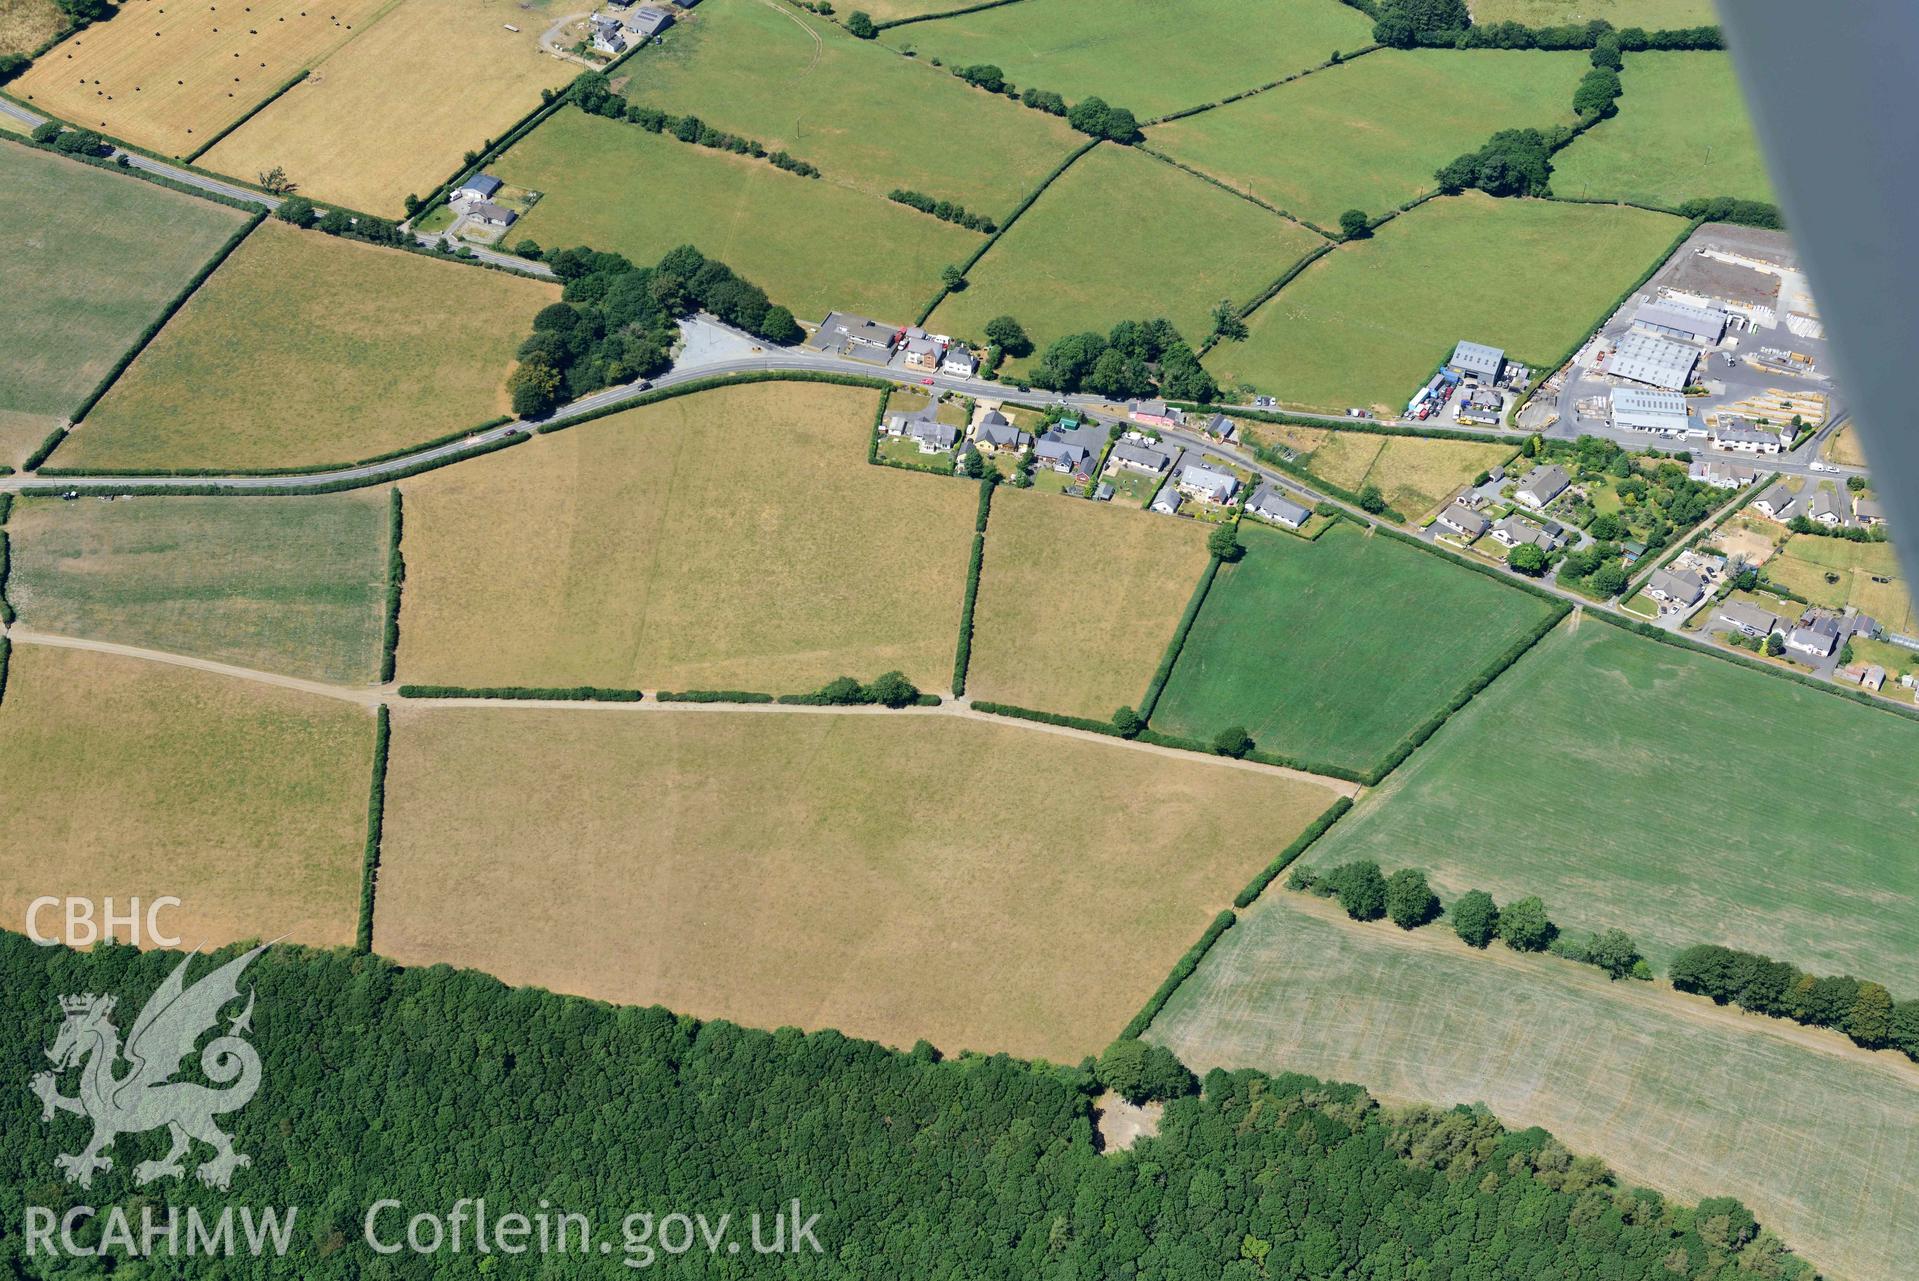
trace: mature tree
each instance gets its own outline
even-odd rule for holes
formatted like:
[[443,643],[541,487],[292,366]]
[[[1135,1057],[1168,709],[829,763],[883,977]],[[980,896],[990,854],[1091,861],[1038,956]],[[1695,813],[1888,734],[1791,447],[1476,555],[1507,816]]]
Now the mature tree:
[[[276,165],[267,171],[257,174],[258,185],[270,194],[281,196],[293,194],[297,189],[297,184],[288,177],[283,167]],[[414,206],[408,209],[409,216],[416,211],[419,203],[418,196],[410,196]]]
[[0,54],[0,84],[5,84],[23,73],[31,64],[31,59],[24,54],[18,53]]
[[1387,906],[1387,884],[1377,864],[1370,861],[1359,861],[1338,866],[1327,873],[1321,882],[1322,887],[1334,895],[1352,919],[1364,921],[1377,920],[1385,914]]
[[1919,999],[1899,1001],[1895,1004],[1890,1014],[1888,1037],[1889,1043],[1913,1059],[1919,1060]]
[[893,708],[901,708],[916,703],[921,693],[900,671],[895,670],[881,675],[863,689],[866,700]]
[[817,692],[817,697],[824,703],[835,705],[854,705],[868,702],[865,688],[855,678],[848,676],[840,676],[830,681]]
[[1101,1084],[1135,1104],[1183,1097],[1197,1092],[1199,1082],[1168,1048],[1128,1037],[1113,1042],[1100,1056],[1095,1065],[1094,1075]]
[[1628,582],[1628,577],[1624,568],[1616,562],[1611,562],[1599,568],[1594,574],[1592,580],[1595,591],[1608,598],[1616,596],[1624,590]]
[[964,290],[967,282],[960,267],[955,264],[949,264],[942,268],[941,277],[944,286],[948,291],[957,292]]
[[1120,736],[1129,739],[1137,736],[1144,725],[1136,711],[1130,705],[1123,705],[1116,710],[1111,719],[1111,723]]
[[1221,755],[1236,758],[1242,757],[1252,750],[1254,742],[1243,726],[1229,726],[1215,735],[1212,745],[1214,752]]
[[343,210],[337,208],[329,210],[315,225],[318,230],[329,235],[344,235],[354,230],[356,225],[353,217]]
[[103,136],[93,130],[78,129],[62,132],[52,142],[56,150],[71,155],[97,156],[108,148]]
[[977,449],[970,444],[961,452],[958,462],[958,470],[960,474],[969,478],[978,479],[982,478],[987,470],[983,458]]
[[1343,239],[1354,240],[1365,237],[1370,234],[1370,220],[1364,211],[1355,208],[1344,211],[1338,219]]
[[1057,116],[1066,116],[1068,110],[1063,98],[1056,92],[1029,87],[1021,96],[1021,101],[1028,107]]
[[1208,535],[1208,549],[1211,555],[1224,562],[1235,562],[1243,553],[1243,545],[1237,540],[1237,531],[1235,525],[1229,522],[1218,526]]
[[1009,356],[1020,357],[1030,353],[1032,349],[1031,341],[1021,325],[1012,315],[1001,314],[988,321],[984,330],[987,340],[1002,349]]
[[975,64],[957,70],[956,74],[962,79],[973,85],[994,93],[1001,93],[1006,87],[1002,69],[995,64]]
[[1852,1009],[1844,1015],[1841,1029],[1855,1041],[1869,1048],[1880,1048],[1890,1043],[1894,1003],[1887,989],[1879,983],[1863,980],[1859,985]]
[[51,120],[46,120],[34,127],[29,136],[35,143],[49,144],[58,139],[63,131],[63,127],[58,122]]
[[1098,96],[1091,96],[1074,105],[1067,113],[1068,124],[1074,129],[1089,136],[1127,143],[1134,141],[1138,136],[1137,120],[1129,109],[1111,106]]
[[1779,657],[1784,654],[1785,647],[1783,638],[1776,631],[1766,637],[1764,644],[1764,650],[1767,656]]
[[868,40],[875,39],[878,34],[878,27],[867,12],[855,10],[849,14],[845,24],[847,31],[857,38]]
[[1618,928],[1612,928],[1595,935],[1588,945],[1586,957],[1588,962],[1604,970],[1612,979],[1617,980],[1633,972],[1643,959],[1630,935]]
[[1423,872],[1411,868],[1397,871],[1387,878],[1385,888],[1386,915],[1402,929],[1410,930],[1425,924],[1438,915],[1440,905]]
[[1600,38],[1589,55],[1592,66],[1618,72],[1623,68],[1623,58],[1621,52],[1619,39],[1616,34],[1607,34]]
[[1215,304],[1211,314],[1214,335],[1221,339],[1237,341],[1242,340],[1247,336],[1247,327],[1236,306],[1231,299],[1222,298]]
[[1616,100],[1621,94],[1621,83],[1617,71],[1602,67],[1595,67],[1584,76],[1574,92],[1573,107],[1576,114],[1588,118],[1600,118],[1614,114]]
[[276,217],[297,227],[311,227],[318,218],[317,208],[311,200],[301,196],[294,196],[282,201],[274,212]]
[[1535,896],[1530,896],[1511,903],[1500,909],[1498,919],[1498,935],[1512,948],[1519,951],[1533,952],[1543,950],[1551,941],[1557,931],[1547,916],[1542,900]]
[[771,305],[765,310],[759,332],[761,337],[778,346],[795,346],[804,339],[804,332],[796,321],[791,310],[782,305]]
[[1470,946],[1484,949],[1497,934],[1499,912],[1494,900],[1486,891],[1474,889],[1461,896],[1451,908],[1450,917],[1456,934]]
[[507,385],[513,412],[523,418],[538,417],[550,411],[560,402],[562,379],[560,372],[551,365],[541,361],[523,361],[508,378]]
[[1377,485],[1369,483],[1361,488],[1357,496],[1359,506],[1368,513],[1377,514],[1383,512],[1387,505],[1383,493]]
[[1542,549],[1532,543],[1522,543],[1510,549],[1507,559],[1508,565],[1517,572],[1536,577],[1543,573],[1546,565],[1546,556]]
[[1612,541],[1622,537],[1622,525],[1617,516],[1611,513],[1600,513],[1594,517],[1588,527],[1588,531],[1594,539],[1602,541]]

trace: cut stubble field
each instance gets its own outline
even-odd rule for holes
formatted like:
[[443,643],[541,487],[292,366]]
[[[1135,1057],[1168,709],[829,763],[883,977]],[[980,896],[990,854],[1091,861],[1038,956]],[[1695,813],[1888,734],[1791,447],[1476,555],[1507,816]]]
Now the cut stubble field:
[[[1900,996],[1919,992],[1919,917],[1910,909],[1919,884],[1911,834],[1919,828],[1919,724],[1716,658],[1675,649],[1590,619],[1576,632],[1560,627],[1466,706],[1314,850],[1315,865],[1367,858],[1388,868],[1423,867],[1443,900],[1480,887],[1502,902],[1538,894],[1562,929],[1625,928],[1661,971],[1675,951],[1695,943],[1718,943],[1764,953],[1817,974],[1849,974],[1882,982]],[[1777,749],[1782,726],[1795,742],[1845,746],[1818,765]]]
[[1720,52],[1643,52],[1628,55],[1621,77],[1623,90],[1617,115],[1599,124],[1554,157],[1553,191],[1566,197],[1627,200],[1673,207],[1691,198],[1725,196],[1769,202],[1775,198],[1728,54]]
[[407,577],[401,616],[400,673],[409,682],[478,686],[587,684],[655,689],[741,689],[780,693],[811,690],[842,674],[867,679],[897,668],[925,690],[945,688],[952,669],[978,492],[970,482],[867,465],[864,459],[878,393],[852,388],[796,383],[748,385],[670,399],[404,482]]
[[1508,1126],[1543,1126],[1572,1150],[1597,1154],[1627,1178],[1688,1200],[1731,1193],[1830,1275],[1861,1281],[1904,1281],[1919,1245],[1919,1068],[1889,1052],[1871,1055],[1830,1034],[1729,1010],[1649,984],[1610,981],[1592,967],[1493,948],[1474,954],[1442,925],[1406,934],[1384,923],[1363,926],[1344,919],[1334,904],[1271,889],[1178,989],[1148,1033],[1202,1075],[1213,1067],[1288,1070],[1359,1082],[1389,1100],[1444,1105],[1485,1103]]
[[6,591],[23,624],[37,630],[183,654],[289,675],[352,685],[377,680],[383,623],[389,512],[384,489],[307,497],[138,497],[105,502],[26,499],[16,502],[8,526],[13,564]]
[[170,301],[246,219],[239,211],[97,170],[70,160],[10,144],[0,145],[0,288],[6,299],[0,323],[0,464],[16,467],[98,383]]
[[1209,331],[1211,310],[1222,297],[1244,305],[1278,279],[1293,263],[1324,243],[1320,236],[1133,148],[1102,144],[1071,166],[970,270],[968,288],[946,296],[927,323],[939,331],[980,338],[988,321],[999,314],[1014,314],[1039,349],[1060,336],[1088,330],[1105,332],[1118,321],[1168,318],[1195,346]]
[[635,62],[624,91],[630,99],[756,139],[770,150],[783,149],[818,166],[829,180],[850,184],[883,198],[892,188],[910,188],[1000,220],[1083,140],[1061,120],[967,86],[942,70],[901,58],[889,49],[853,38],[838,26],[775,0],[708,0]]
[[92,26],[63,42],[11,86],[9,92],[48,113],[175,157],[191,154],[286,84],[292,76],[344,45],[402,0],[331,0],[323,7],[300,0],[251,0],[242,11],[220,16],[217,5],[204,8],[168,0],[126,0],[110,20]]
[[1020,88],[1031,86],[1060,93],[1069,103],[1097,95],[1146,119],[1195,107],[1268,84],[1326,61],[1337,50],[1349,51],[1371,43],[1370,21],[1356,9],[1319,0],[1026,0],[1015,4],[884,32],[885,42],[955,66],[995,64]]
[[1206,524],[1050,494],[1001,488],[994,496],[985,545],[967,684],[972,697],[1068,715],[1106,719],[1122,704],[1137,707],[1208,562]]
[[567,107],[556,113],[491,167],[505,183],[547,193],[511,232],[550,247],[586,244],[650,263],[677,245],[690,243],[729,265],[804,318],[819,318],[834,309],[910,320],[939,287],[939,267],[968,258],[983,237],[897,203],[832,181],[798,177],[759,160],[699,147]]
[[265,469],[344,464],[438,438],[506,412],[505,381],[536,312],[560,296],[555,285],[295,229],[271,219],[261,224],[184,305],[56,454],[55,466],[96,470],[188,468]]
[[1242,528],[1243,557],[1221,569],[1196,620],[1152,719],[1155,727],[1205,741],[1229,725],[1244,726],[1261,749],[1363,772],[1375,765],[1555,611],[1544,601],[1389,538],[1368,534],[1343,521],[1313,541],[1250,525]]
[[551,0],[532,5],[513,0],[401,0],[400,6],[208,152],[200,163],[218,171],[248,177],[280,165],[307,195],[390,217],[400,217],[407,194],[427,195],[461,166],[464,153],[479,150],[541,104],[541,90],[563,88],[581,68],[541,51],[538,34],[566,7]]
[[[374,949],[407,965],[441,962],[484,968],[508,981],[763,1026],[830,1027],[904,1048],[924,1037],[950,1054],[966,1048],[1071,1062],[1106,1045],[1245,879],[1333,800],[1319,785],[976,720],[905,714],[422,709],[396,711]],[[1071,797],[976,823],[955,820],[977,782],[1042,770],[1072,782]]]
[[1377,216],[1435,188],[1434,171],[1455,156],[1478,148],[1496,129],[1572,123],[1571,93],[1590,63],[1583,54],[1527,51],[1383,50],[1224,107],[1149,129],[1149,144],[1214,177],[1323,228],[1335,228],[1342,211],[1356,207]]
[[1222,382],[1251,384],[1290,405],[1326,411],[1361,405],[1396,414],[1462,338],[1503,348],[1511,359],[1539,364],[1559,359],[1597,319],[1602,310],[1663,254],[1686,225],[1677,217],[1631,208],[1490,197],[1468,193],[1427,202],[1386,224],[1371,238],[1345,245],[1313,264],[1250,317],[1248,340],[1220,344],[1204,362]]
[[22,921],[29,901],[46,894],[125,902],[174,895],[181,903],[163,919],[190,946],[282,937],[320,947],[351,945],[357,920],[375,722],[368,710],[323,697],[125,657],[15,643],[0,718],[0,793],[7,801],[7,840],[0,843],[0,907],[11,921]]

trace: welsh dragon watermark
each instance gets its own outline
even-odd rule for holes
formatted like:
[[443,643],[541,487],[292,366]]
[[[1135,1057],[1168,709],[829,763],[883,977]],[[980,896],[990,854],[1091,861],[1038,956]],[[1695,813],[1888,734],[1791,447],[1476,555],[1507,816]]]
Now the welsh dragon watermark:
[[[195,954],[185,956],[139,1011],[123,1044],[113,1018],[117,998],[88,992],[60,998],[64,1020],[47,1055],[55,1069],[34,1076],[31,1087],[42,1102],[42,1122],[53,1123],[63,1112],[82,1116],[94,1123],[93,1135],[81,1152],[57,1155],[54,1164],[69,1182],[90,1189],[95,1173],[111,1171],[114,1159],[105,1154],[117,1137],[166,1127],[172,1142],[164,1159],[140,1161],[134,1168],[134,1183],[143,1186],[164,1178],[182,1179],[195,1141],[212,1149],[212,1155],[198,1164],[195,1177],[204,1185],[226,1191],[236,1170],[251,1163],[214,1120],[244,1107],[259,1089],[262,1062],[248,1040],[254,995],[249,987],[245,1006],[200,1053],[199,1067],[206,1079],[223,1088],[173,1080],[204,1034],[215,1028],[224,1007],[238,999],[241,974],[269,946],[261,944],[187,986],[184,979]],[[77,1095],[59,1093],[59,1075],[77,1067],[80,1073]]]

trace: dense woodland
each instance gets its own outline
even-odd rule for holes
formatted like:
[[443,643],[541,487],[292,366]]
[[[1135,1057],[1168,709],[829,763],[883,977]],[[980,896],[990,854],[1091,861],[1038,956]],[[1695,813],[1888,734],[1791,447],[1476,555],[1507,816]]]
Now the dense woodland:
[[[832,1033],[767,1032],[508,988],[483,975],[438,967],[404,972],[376,958],[278,947],[255,963],[242,985],[257,989],[251,1035],[265,1066],[260,1094],[227,1122],[252,1162],[226,1198],[188,1182],[164,1185],[172,1205],[299,1204],[294,1253],[287,1261],[122,1265],[117,1276],[449,1277],[477,1261],[374,1256],[359,1237],[365,1207],[385,1196],[443,1215],[456,1197],[485,1195],[495,1208],[549,1202],[611,1224],[635,1209],[748,1213],[797,1198],[818,1223],[823,1256],[708,1258],[701,1248],[668,1262],[677,1275],[744,1276],[759,1267],[786,1275],[942,1278],[1237,1278],[1462,1281],[1748,1281],[1812,1276],[1729,1199],[1689,1208],[1616,1186],[1597,1160],[1574,1157],[1539,1129],[1509,1133],[1483,1111],[1383,1111],[1360,1088],[1247,1072],[1210,1074],[1203,1093],[1170,1103],[1159,1135],[1120,1155],[1096,1152],[1091,1121],[1092,1064],[1061,1070],[994,1057],[943,1061],[928,1047],[904,1054]],[[177,958],[118,946],[82,954],[0,933],[0,961],[16,1014],[0,1032],[7,1078],[25,1087],[59,1026],[59,996],[84,991],[116,993],[122,1030]],[[165,1146],[154,1134],[121,1139],[115,1169],[84,1193],[59,1181],[51,1161],[85,1142],[80,1118],[43,1126],[36,1098],[17,1087],[0,1108],[0,1222],[20,1224],[24,1206],[133,1203],[130,1166]],[[492,1276],[580,1275],[578,1263],[493,1257]],[[19,1258],[20,1236],[0,1237],[13,1276],[98,1275]],[[1108,1067],[1153,1074],[1150,1062],[1108,1052]]]

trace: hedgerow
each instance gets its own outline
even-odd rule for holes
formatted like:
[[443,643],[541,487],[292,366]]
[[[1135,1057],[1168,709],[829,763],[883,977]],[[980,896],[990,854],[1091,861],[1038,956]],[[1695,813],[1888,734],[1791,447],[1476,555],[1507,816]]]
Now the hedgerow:
[[363,872],[355,950],[363,954],[371,952],[373,937],[374,905],[384,821],[385,788],[390,744],[390,712],[384,702],[376,710],[376,728],[363,863]]

